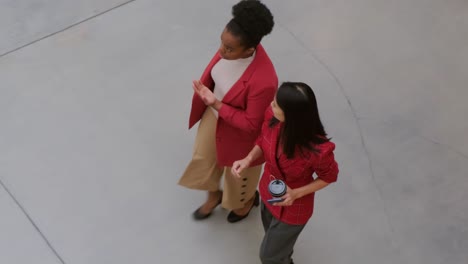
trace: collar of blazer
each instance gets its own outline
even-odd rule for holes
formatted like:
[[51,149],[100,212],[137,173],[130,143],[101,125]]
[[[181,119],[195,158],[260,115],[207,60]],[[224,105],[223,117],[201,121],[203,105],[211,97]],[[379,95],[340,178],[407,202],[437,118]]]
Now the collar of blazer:
[[[245,89],[246,84],[252,77],[255,72],[260,66],[263,63],[268,59],[267,55],[264,49],[260,43],[256,49],[255,57],[253,60],[239,79],[227,93],[224,97],[222,101],[225,102],[229,102],[233,100],[239,93]],[[221,55],[217,54],[210,63],[207,70],[202,78],[202,83],[203,83],[212,90],[214,89],[214,83],[211,76],[211,70],[218,61],[221,60]]]

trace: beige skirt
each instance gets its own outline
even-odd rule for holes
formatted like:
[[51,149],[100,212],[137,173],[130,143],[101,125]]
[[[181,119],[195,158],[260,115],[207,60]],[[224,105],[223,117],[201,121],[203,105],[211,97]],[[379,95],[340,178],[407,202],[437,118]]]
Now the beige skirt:
[[219,190],[222,176],[224,173],[224,182],[222,203],[222,207],[231,210],[244,207],[245,203],[254,196],[262,169],[262,165],[248,168],[242,174],[240,179],[231,174],[231,167],[222,167],[218,166],[216,156],[216,145],[215,138],[217,118],[210,108],[207,108],[201,120],[198,128],[193,151],[192,159],[188,165],[184,173],[180,179],[179,184],[185,187],[198,190],[215,191]]

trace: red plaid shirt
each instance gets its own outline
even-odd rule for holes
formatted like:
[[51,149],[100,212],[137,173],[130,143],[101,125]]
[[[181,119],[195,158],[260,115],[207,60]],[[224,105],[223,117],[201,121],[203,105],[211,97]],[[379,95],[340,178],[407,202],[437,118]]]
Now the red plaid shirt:
[[[272,214],[276,218],[285,223],[293,225],[305,225],[313,213],[314,201],[314,193],[305,196],[295,200],[291,206],[272,206],[266,201],[272,197],[268,190],[268,184],[273,178],[282,179],[292,189],[298,188],[306,185],[310,183],[314,180],[313,175],[315,171],[316,176],[326,182],[331,183],[337,180],[338,171],[338,166],[334,158],[333,150],[335,149],[335,144],[331,142],[327,142],[314,147],[320,151],[319,153],[308,152],[303,156],[300,155],[298,150],[292,159],[287,159],[286,155],[281,152],[277,163],[275,159],[276,145],[279,138],[279,134],[282,122],[271,128],[268,124],[273,114],[270,106],[266,112],[261,134],[257,139],[256,143],[262,150],[266,161],[263,174],[259,184],[259,190],[262,200],[267,208]],[[285,178],[282,177],[277,165],[278,163]]]

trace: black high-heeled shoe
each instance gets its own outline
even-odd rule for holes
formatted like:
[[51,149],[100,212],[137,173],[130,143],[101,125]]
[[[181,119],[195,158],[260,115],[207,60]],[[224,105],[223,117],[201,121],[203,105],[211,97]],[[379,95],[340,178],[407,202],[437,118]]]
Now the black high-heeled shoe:
[[194,219],[197,220],[202,220],[208,218],[212,213],[215,208],[222,203],[222,199],[223,195],[221,191],[221,195],[217,203],[210,212],[205,214],[200,212],[202,206],[201,206],[196,210],[192,213]]
[[234,223],[242,220],[247,217],[254,206],[257,207],[258,207],[260,202],[259,193],[258,191],[255,192],[254,201],[251,207],[248,212],[244,215],[238,215],[232,211],[228,214],[227,221],[231,223]]

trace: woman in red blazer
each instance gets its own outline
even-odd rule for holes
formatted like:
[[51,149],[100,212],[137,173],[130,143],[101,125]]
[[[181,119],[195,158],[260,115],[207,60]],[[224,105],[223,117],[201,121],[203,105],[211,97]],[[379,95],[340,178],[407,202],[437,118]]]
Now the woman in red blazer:
[[[258,138],[255,146],[244,159],[234,162],[231,172],[238,177],[243,177],[243,170],[250,166],[251,162],[262,156],[266,159],[264,171],[260,181],[259,188],[262,201],[261,211],[263,225],[265,230],[265,235],[260,250],[260,257],[263,264],[292,263],[291,257],[296,239],[313,213],[315,192],[336,181],[338,173],[338,166],[334,158],[335,144],[328,139],[320,119],[315,96],[311,88],[303,83],[286,82],[281,85],[271,106],[267,111],[261,134]],[[280,197],[282,201],[278,202],[271,202],[272,196],[269,190],[270,183],[277,183],[276,179],[281,180],[286,184],[286,193]],[[318,176],[313,178],[314,173]]]
[[[190,129],[200,120],[192,158],[178,184],[189,188],[208,191],[208,197],[204,204],[193,213],[194,218],[198,220],[207,218],[216,206],[220,204],[231,211],[228,216],[228,222],[237,222],[248,216],[253,206],[259,204],[259,196],[256,189],[261,171],[261,166],[264,161],[261,157],[251,163],[244,173],[247,177],[239,179],[231,174],[230,166],[237,160],[248,154],[260,132],[265,110],[273,98],[278,84],[277,76],[271,61],[260,42],[263,37],[271,32],[274,24],[273,17],[268,8],[259,1],[241,1],[232,8],[233,17],[226,26],[221,35],[221,46],[210,62],[199,80],[193,82],[194,93],[189,122]],[[223,172],[225,176],[223,192],[220,189],[220,183]]]

